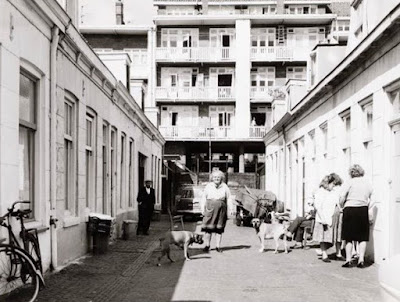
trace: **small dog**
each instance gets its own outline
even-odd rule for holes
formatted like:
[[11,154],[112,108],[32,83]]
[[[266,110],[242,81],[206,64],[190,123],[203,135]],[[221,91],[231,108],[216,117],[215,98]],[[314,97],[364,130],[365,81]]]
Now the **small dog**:
[[188,248],[192,243],[203,244],[203,235],[194,233],[189,231],[168,231],[163,238],[160,238],[161,255],[158,259],[158,263],[157,266],[161,266],[160,260],[165,254],[171,262],[175,262],[170,258],[170,245],[173,244],[184,249],[184,255],[186,260],[190,260]]
[[274,239],[275,243],[275,249],[274,253],[278,253],[279,241],[280,237],[283,236],[284,245],[285,253],[288,253],[287,242],[287,234],[286,236],[288,225],[289,227],[289,222],[285,221],[282,223],[279,222],[279,220],[275,214],[275,212],[271,212],[271,223],[266,223],[259,218],[252,219],[252,224],[255,229],[258,236],[260,240],[261,245],[260,252],[264,252],[265,248],[265,239]]

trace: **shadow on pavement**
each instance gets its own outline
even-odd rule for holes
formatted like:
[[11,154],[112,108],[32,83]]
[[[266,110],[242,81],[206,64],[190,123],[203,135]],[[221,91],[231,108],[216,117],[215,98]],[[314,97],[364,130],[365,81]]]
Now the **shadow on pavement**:
[[234,250],[247,249],[251,248],[251,245],[239,245],[235,246],[223,246],[222,249],[224,251]]

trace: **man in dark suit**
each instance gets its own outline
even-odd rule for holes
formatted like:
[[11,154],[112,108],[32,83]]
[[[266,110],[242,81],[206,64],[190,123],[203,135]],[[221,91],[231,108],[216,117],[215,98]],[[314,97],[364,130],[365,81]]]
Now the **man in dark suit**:
[[140,189],[137,197],[139,214],[139,218],[137,230],[137,236],[141,233],[148,236],[148,231],[150,224],[151,219],[154,208],[155,201],[155,192],[152,186],[152,180],[145,180],[145,186]]

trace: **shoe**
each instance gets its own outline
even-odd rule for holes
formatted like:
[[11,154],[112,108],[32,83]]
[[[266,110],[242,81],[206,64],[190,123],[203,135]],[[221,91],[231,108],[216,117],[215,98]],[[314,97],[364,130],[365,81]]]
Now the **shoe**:
[[345,261],[345,257],[344,257],[341,255],[337,256],[339,255],[335,255],[335,258],[334,259],[338,261]]
[[223,252],[222,249],[217,247],[216,250],[218,253],[222,253]]
[[292,246],[292,249],[302,249],[303,247],[303,245],[301,244],[296,244]]
[[364,261],[360,262],[357,264],[357,268],[365,268],[366,267],[364,262],[362,262]]
[[344,268],[352,268],[353,266],[354,265],[350,262],[346,262],[341,266]]
[[208,252],[210,250],[210,246],[205,246],[203,249],[204,252]]
[[332,261],[328,258],[323,258],[322,261],[326,263],[330,263]]
[[144,232],[144,234],[142,235],[149,236],[149,233],[148,232]]

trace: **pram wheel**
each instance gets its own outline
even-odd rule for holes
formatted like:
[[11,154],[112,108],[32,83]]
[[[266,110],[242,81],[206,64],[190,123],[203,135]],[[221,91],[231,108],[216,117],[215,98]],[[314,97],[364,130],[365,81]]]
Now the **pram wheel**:
[[235,221],[236,226],[241,226],[242,222],[240,214],[236,214]]

